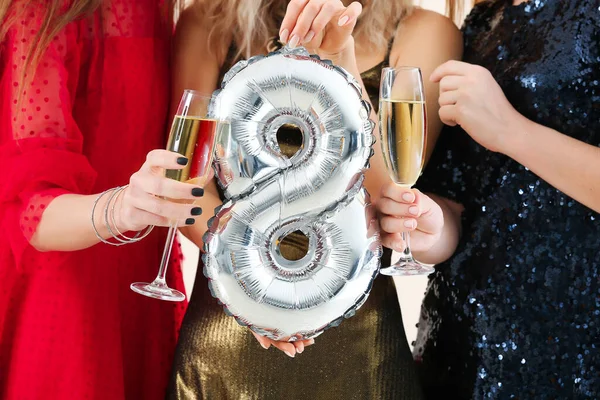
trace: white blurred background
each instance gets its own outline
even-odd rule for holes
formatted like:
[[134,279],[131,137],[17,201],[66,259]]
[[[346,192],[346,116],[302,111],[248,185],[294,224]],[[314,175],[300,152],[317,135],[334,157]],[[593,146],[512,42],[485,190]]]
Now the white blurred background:
[[[402,310],[403,320],[409,344],[416,338],[416,324],[418,320],[420,304],[426,287],[427,278],[418,276],[416,277],[407,277],[395,278],[399,301]],[[198,250],[196,246],[180,235],[180,238],[185,257],[183,268],[186,292],[190,295],[195,277],[198,258]],[[443,14],[445,11],[445,0],[422,0],[415,2],[421,6]],[[391,279],[381,275],[378,279]]]

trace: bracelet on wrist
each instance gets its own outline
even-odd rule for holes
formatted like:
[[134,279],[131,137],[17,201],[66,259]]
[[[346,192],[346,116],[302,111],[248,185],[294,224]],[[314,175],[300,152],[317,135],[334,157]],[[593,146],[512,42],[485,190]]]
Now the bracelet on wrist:
[[[147,236],[152,230],[154,226],[150,225],[144,231],[140,231],[132,238],[123,235],[116,226],[115,207],[118,197],[122,191],[124,191],[127,186],[117,186],[119,187],[109,189],[101,193],[95,200],[92,208],[91,219],[93,229],[96,236],[102,243],[108,244],[114,246],[121,246],[126,244],[138,242]],[[113,242],[102,237],[96,225],[95,212],[100,199],[107,194],[111,194],[105,205],[104,211],[102,215],[104,218],[104,222],[107,229],[112,238],[117,242]],[[109,219],[109,210],[111,210],[111,214]],[[110,222],[114,225],[111,227]]]

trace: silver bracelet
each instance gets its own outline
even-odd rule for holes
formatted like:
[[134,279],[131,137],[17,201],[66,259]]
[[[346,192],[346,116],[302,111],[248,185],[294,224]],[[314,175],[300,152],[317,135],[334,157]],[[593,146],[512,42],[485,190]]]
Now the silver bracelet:
[[[107,190],[103,192],[95,199],[92,210],[92,217],[91,215],[92,226],[96,236],[101,242],[114,246],[121,246],[125,244],[133,243],[141,240],[147,236],[155,226],[149,225],[144,233],[138,232],[134,238],[130,238],[120,233],[115,223],[114,209],[118,195],[128,186],[118,187]],[[100,234],[96,226],[95,219],[95,211],[98,202],[103,196],[111,191],[112,193],[106,205],[104,211],[104,222],[109,232],[114,240],[119,242],[115,243],[103,238]],[[111,217],[114,227],[118,234],[116,236],[115,234],[110,226],[108,218],[108,210],[110,206],[113,214]],[[110,202],[115,200],[111,208]],[[122,236],[123,238],[119,237],[118,235]]]
[[108,214],[111,203],[117,194],[118,195],[124,188],[118,185],[113,191],[111,195],[108,200],[104,209],[104,222],[107,229],[110,234],[114,239],[122,244],[127,244],[131,242],[135,241],[135,239],[128,240],[122,239],[115,234],[110,226]]
[[96,226],[95,219],[95,210],[97,206],[98,201],[106,194],[112,191],[116,191],[116,188],[111,188],[101,193],[94,201],[91,216],[92,227],[97,238],[103,243],[115,246],[121,246],[125,244],[126,243],[114,243],[107,240],[102,237],[99,232]]
[[[107,204],[107,208],[105,210],[105,221],[108,229],[111,234],[117,240],[124,243],[132,243],[140,241],[149,235],[149,233],[153,230],[154,226],[150,225],[144,229],[146,230],[142,235],[142,231],[138,231],[135,236],[131,238],[122,233],[118,228],[116,222],[115,213],[115,209],[118,199],[121,194],[129,186],[127,185],[124,186],[118,188],[118,189],[109,200]],[[111,222],[116,232],[116,236],[113,232],[108,221],[108,208],[113,197],[115,197],[111,207],[111,218]]]

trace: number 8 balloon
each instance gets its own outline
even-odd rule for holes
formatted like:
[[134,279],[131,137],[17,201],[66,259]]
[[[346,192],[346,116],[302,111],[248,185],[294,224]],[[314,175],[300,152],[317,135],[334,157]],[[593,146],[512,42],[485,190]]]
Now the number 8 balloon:
[[[303,48],[284,48],[265,56],[258,56],[238,63],[225,75],[221,88],[213,94],[213,100],[220,103],[217,119],[230,121],[220,127],[215,148],[215,168],[218,181],[227,199],[210,221],[204,242],[204,269],[212,294],[223,304],[225,311],[242,325],[272,339],[291,341],[311,338],[351,317],[366,299],[380,267],[381,248],[374,209],[363,186],[364,172],[372,152],[374,122],[369,119],[370,105],[361,98],[361,88],[353,77],[342,69],[307,53]],[[281,126],[295,126],[302,133],[300,149],[289,158],[283,154],[278,141]],[[292,232],[301,232],[308,243],[305,256],[291,259],[282,252],[281,242]]]

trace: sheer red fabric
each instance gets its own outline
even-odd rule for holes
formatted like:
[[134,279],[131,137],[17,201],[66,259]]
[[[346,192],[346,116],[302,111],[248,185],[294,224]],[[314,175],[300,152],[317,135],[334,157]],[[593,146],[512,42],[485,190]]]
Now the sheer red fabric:
[[[94,15],[71,23],[54,38],[27,86],[19,86],[27,49],[41,25],[41,12],[31,9],[15,23],[4,42],[0,60],[0,250],[0,399],[163,399],[178,329],[186,304],[175,304],[146,298],[130,291],[129,284],[134,281],[154,279],[166,236],[166,229],[157,229],[142,242],[116,248],[102,244],[77,252],[37,252],[29,242],[46,207],[56,197],[65,193],[89,194],[127,183],[130,175],[141,166],[149,149],[164,148],[169,95],[169,50],[172,27],[163,3],[152,0],[115,0],[105,2]],[[182,290],[181,253],[176,245],[167,279],[172,287]]]

